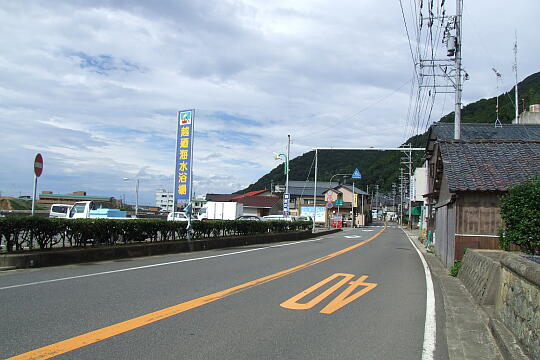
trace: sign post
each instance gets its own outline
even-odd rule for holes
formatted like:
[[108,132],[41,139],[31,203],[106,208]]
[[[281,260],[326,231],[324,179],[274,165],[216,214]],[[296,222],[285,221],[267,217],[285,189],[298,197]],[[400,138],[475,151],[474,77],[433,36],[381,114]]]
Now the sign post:
[[361,179],[361,175],[358,169],[359,168],[356,168],[351,176],[353,180],[352,183],[352,191],[353,195],[352,204],[352,222],[351,227],[355,228],[354,227],[355,221],[354,207],[355,208],[357,200],[357,198],[355,195],[354,179]]
[[[175,195],[173,199],[173,219],[175,219],[176,204],[178,200],[187,202],[187,207],[191,210],[192,194],[192,187],[193,175],[192,171],[193,159],[194,123],[194,110],[186,110],[184,111],[179,111],[177,123],[178,127],[177,134],[176,157],[175,170],[175,185],[174,189]],[[191,211],[188,211],[187,239],[191,241]]]
[[31,215],[34,216],[35,212],[35,203],[37,188],[37,178],[40,177],[43,171],[43,159],[42,154],[38,153],[35,158],[34,163],[34,178],[33,191],[32,204],[32,208]]
[[288,193],[284,193],[283,196],[283,215],[287,217],[288,217],[290,212],[289,213],[289,208],[290,194]]

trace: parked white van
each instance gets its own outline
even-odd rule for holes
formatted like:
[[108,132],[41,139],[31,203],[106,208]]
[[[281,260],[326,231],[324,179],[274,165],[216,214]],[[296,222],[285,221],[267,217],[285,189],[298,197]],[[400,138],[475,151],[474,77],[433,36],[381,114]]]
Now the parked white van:
[[51,207],[49,214],[49,217],[54,218],[67,218],[72,205],[62,204],[53,204]]
[[174,220],[173,218],[173,214],[172,212],[168,214],[167,219],[169,221],[183,221],[187,222],[188,220],[187,214],[184,212],[175,212],[174,215]]

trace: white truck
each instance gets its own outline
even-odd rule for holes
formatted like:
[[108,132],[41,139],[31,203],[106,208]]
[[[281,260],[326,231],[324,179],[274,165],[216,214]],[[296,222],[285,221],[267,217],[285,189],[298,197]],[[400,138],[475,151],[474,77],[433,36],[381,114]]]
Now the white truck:
[[205,204],[205,207],[201,208],[197,216],[198,220],[236,220],[238,217],[243,215],[243,204],[235,202],[218,202],[210,201]]
[[103,218],[126,219],[131,219],[127,216],[127,212],[116,209],[100,208],[99,205],[92,201],[84,201],[80,202],[76,202],[71,208],[68,214],[67,218],[71,219],[84,218]]

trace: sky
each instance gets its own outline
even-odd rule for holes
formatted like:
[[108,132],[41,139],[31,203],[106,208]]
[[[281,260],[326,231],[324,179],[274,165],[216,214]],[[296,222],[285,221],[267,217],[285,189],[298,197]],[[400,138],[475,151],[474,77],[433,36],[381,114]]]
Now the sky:
[[[0,0],[0,196],[32,195],[33,161],[38,152],[44,156],[44,169],[36,189],[62,194],[85,190],[89,195],[123,197],[132,204],[135,200],[135,181],[122,178],[140,179],[139,204],[154,205],[156,188],[172,191],[174,183],[176,120],[178,110],[195,109],[194,194],[231,193],[245,187],[280,164],[272,154],[286,152],[287,134],[292,135],[291,159],[317,147],[396,147],[453,109],[453,95],[438,94],[424,99],[429,108],[420,119],[412,119],[417,83],[412,59],[415,51],[415,0],[400,0],[329,0],[262,1],[258,0],[202,1],[163,0],[23,1]],[[465,0],[463,18],[463,65],[470,77],[463,86],[463,104],[497,95],[493,66],[503,75],[499,84],[501,93],[513,87],[514,37],[518,39],[518,78],[540,71],[538,38],[540,1]],[[455,1],[446,1],[447,14],[454,14]],[[423,16],[431,0],[424,0]],[[437,8],[442,0],[433,0]]]

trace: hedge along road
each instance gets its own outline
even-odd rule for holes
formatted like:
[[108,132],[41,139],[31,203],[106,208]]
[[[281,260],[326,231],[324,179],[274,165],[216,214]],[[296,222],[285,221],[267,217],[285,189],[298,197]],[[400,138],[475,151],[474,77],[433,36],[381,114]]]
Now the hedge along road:
[[[395,229],[370,228],[354,230],[312,241],[277,247],[254,247],[238,250],[207,251],[205,256],[190,254],[162,256],[148,264],[150,258],[28,271],[20,270],[0,278],[15,286],[18,278],[24,285],[31,278],[64,280],[3,289],[0,293],[6,316],[2,316],[3,336],[0,340],[1,356],[22,359],[44,359],[54,357],[80,359],[111,358],[209,359],[298,358],[420,358],[422,353],[426,291],[422,266],[412,246],[401,232]],[[69,277],[71,273],[81,273],[81,269],[87,269],[87,275],[101,273],[95,276]],[[165,263],[169,265],[147,267]]]

